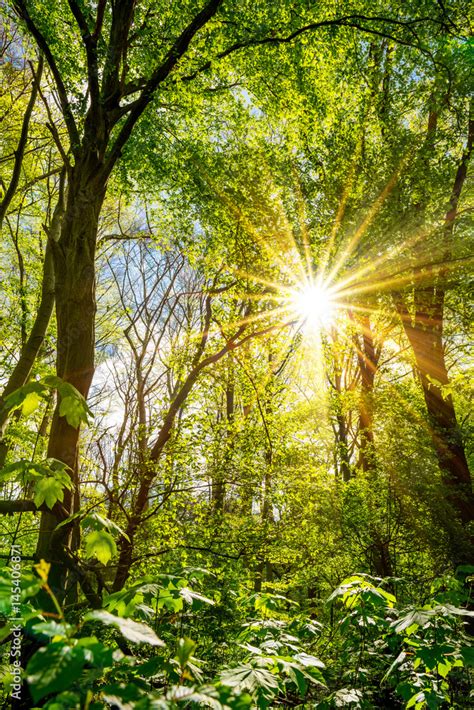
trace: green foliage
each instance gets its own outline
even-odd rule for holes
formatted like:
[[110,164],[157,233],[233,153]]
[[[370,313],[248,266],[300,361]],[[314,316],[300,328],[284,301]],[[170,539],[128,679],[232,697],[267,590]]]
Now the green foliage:
[[70,647],[59,641],[39,650],[29,662],[26,670],[28,683],[35,703],[47,695],[68,689],[80,676],[88,658],[87,650],[81,646]]
[[33,483],[34,501],[38,507],[45,503],[51,510],[57,501],[63,502],[65,489],[73,490],[73,483],[67,471],[66,465],[62,462],[53,458],[49,458],[41,462],[33,462],[22,460],[5,466],[0,472],[0,480],[4,482],[10,481],[22,484]]
[[[358,575],[347,580],[330,596],[329,601],[339,600],[349,612],[339,623],[344,632],[346,640],[342,648],[343,658],[348,664],[346,675],[358,684],[349,692],[358,694],[353,701],[356,707],[372,707],[373,699],[377,693],[374,683],[377,675],[382,688],[392,689],[404,703],[404,707],[435,708],[452,702],[453,683],[459,682],[459,669],[471,666],[472,647],[470,638],[463,628],[463,620],[474,617],[474,612],[447,603],[442,605],[433,599],[421,608],[400,608],[394,595],[365,577]],[[330,700],[335,704],[324,707],[337,707],[338,698],[336,694]]]
[[13,411],[19,408],[24,416],[29,416],[37,409],[42,400],[46,400],[51,391],[57,390],[60,402],[59,411],[60,416],[64,416],[69,424],[76,429],[80,426],[81,422],[88,423],[88,418],[92,413],[85,399],[73,385],[56,376],[48,375],[41,380],[28,383],[13,392],[4,399],[4,410]]
[[96,557],[102,564],[106,565],[117,552],[117,547],[114,539],[111,534],[104,530],[99,530],[95,531],[91,531],[85,538],[85,553],[87,558]]
[[94,611],[90,612],[84,617],[84,621],[98,621],[106,625],[116,626],[125,638],[134,643],[147,643],[154,646],[164,645],[162,641],[158,638],[154,632],[145,625],[131,620],[116,616],[106,611]]
[[[123,1],[5,0],[0,35],[0,202],[13,176],[31,89],[37,88],[37,51],[46,57],[41,87],[31,118],[17,185],[3,220],[0,247],[0,383],[0,440],[3,558],[7,564],[11,544],[23,544],[22,571],[0,570],[0,660],[5,668],[5,705],[11,679],[12,585],[21,579],[20,614],[32,656],[23,672],[34,703],[51,710],[214,708],[218,710],[268,708],[465,708],[470,701],[473,654],[465,623],[472,625],[472,569],[456,564],[472,561],[469,493],[467,465],[453,477],[451,467],[473,460],[470,285],[472,192],[469,150],[471,59],[467,0],[312,2]],[[324,283],[334,311],[328,322],[307,328],[320,301],[309,302],[306,321],[294,310],[294,293]],[[39,551],[48,561],[27,569]],[[40,319],[44,297],[49,297],[50,312]]]
[[[256,608],[257,618],[251,617],[226,641],[234,645],[236,662],[214,672],[207,668],[210,663],[195,657],[199,642],[180,634],[180,623],[151,617],[149,624],[129,617],[147,615],[145,601],[159,600],[160,581],[143,580],[120,593],[109,596],[109,607],[121,608],[122,616],[103,610],[89,611],[73,623],[35,620],[30,630],[40,639],[49,638],[49,644],[40,648],[28,662],[26,677],[35,702],[47,699],[46,707],[72,708],[86,699],[94,708],[102,702],[128,703],[132,709],[152,708],[207,707],[221,709],[267,708],[305,704],[320,710],[343,707],[370,708],[389,702],[394,707],[436,708],[452,702],[454,688],[460,683],[466,668],[472,667],[474,659],[470,638],[463,630],[462,620],[473,616],[473,612],[449,603],[439,604],[434,598],[420,609],[399,606],[394,594],[387,592],[381,580],[355,575],[342,582],[326,602],[343,610],[343,616],[337,621],[338,635],[330,626],[307,619],[293,603],[284,611]],[[198,623],[202,608],[194,611],[190,628]],[[159,639],[154,628],[165,631],[166,643]],[[283,595],[273,595],[280,605]],[[326,657],[326,664],[318,656],[320,652]],[[116,630],[111,636],[107,629]]]

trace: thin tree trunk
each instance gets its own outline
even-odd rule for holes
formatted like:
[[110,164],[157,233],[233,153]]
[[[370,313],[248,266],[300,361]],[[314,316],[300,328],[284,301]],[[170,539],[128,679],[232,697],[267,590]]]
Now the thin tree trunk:
[[348,430],[345,416],[342,410],[342,404],[341,400],[342,392],[342,378],[341,374],[340,363],[336,363],[336,370],[334,380],[334,388],[337,394],[337,398],[336,407],[337,407],[336,416],[337,427],[336,431],[337,441],[337,451],[336,456],[340,461],[340,470],[343,482],[348,482],[352,475],[352,471],[350,461],[348,437]]
[[42,54],[40,55],[37,66],[36,75],[34,79],[28,104],[23,119],[22,127],[15,155],[13,170],[10,182],[3,198],[0,203],[0,230],[9,207],[17,189],[20,177],[24,154],[28,140],[29,127],[33,110],[37,97],[42,75],[44,62]]
[[224,510],[225,496],[225,479],[231,464],[233,447],[233,424],[235,412],[235,388],[233,380],[233,374],[231,364],[228,375],[229,379],[226,388],[226,434],[225,451],[220,471],[215,472],[212,481],[212,502],[215,511],[221,512]]
[[380,354],[380,350],[376,348],[369,316],[364,314],[356,317],[361,328],[362,344],[357,344],[357,356],[361,380],[361,391],[359,407],[359,466],[365,473],[375,468],[374,436],[373,425],[373,397],[375,376],[377,371]]
[[58,202],[55,207],[50,225],[47,230],[48,240],[46,246],[43,265],[41,295],[35,319],[30,334],[23,347],[18,361],[9,378],[0,397],[0,469],[4,466],[9,449],[9,445],[4,436],[9,417],[9,412],[3,409],[3,403],[6,397],[14,391],[27,383],[36,359],[43,344],[52,315],[55,298],[55,283],[52,244],[58,241],[60,234],[62,220],[64,212],[64,171],[60,179]]
[[126,529],[126,535],[120,539],[120,551],[116,574],[113,585],[114,592],[122,589],[128,577],[132,561],[135,534],[141,523],[143,513],[146,509],[151,488],[156,476],[156,465],[163,453],[165,447],[171,436],[175,420],[181,409],[184,405],[200,374],[206,367],[217,362],[232,349],[238,346],[237,339],[245,329],[245,325],[241,326],[233,338],[228,340],[221,350],[200,360],[206,345],[211,314],[209,301],[207,308],[207,319],[202,340],[193,360],[193,367],[186,378],[170,405],[156,440],[149,454],[148,465],[145,473],[141,472],[139,488]]

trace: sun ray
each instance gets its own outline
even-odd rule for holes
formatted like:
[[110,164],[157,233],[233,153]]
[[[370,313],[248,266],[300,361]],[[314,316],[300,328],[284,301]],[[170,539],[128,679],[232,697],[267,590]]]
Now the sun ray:
[[328,275],[328,279],[331,281],[335,280],[339,272],[347,261],[357,245],[381,209],[387,198],[394,188],[398,181],[401,172],[405,166],[409,156],[405,154],[400,161],[397,167],[385,186],[377,198],[369,209],[366,216],[348,243],[344,248]]

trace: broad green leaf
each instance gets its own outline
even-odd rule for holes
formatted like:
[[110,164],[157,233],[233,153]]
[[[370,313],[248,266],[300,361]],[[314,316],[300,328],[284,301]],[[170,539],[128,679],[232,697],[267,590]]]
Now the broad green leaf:
[[33,626],[33,631],[36,633],[40,633],[48,636],[52,638],[57,637],[66,637],[68,632],[73,628],[69,625],[52,620],[45,622],[41,622]]
[[265,697],[270,697],[274,695],[278,692],[279,687],[277,678],[265,668],[256,668],[248,664],[243,665],[227,670],[221,673],[220,679],[223,685],[241,690],[247,690],[252,694],[259,690],[262,691]]
[[203,603],[211,605],[214,605],[214,601],[186,587],[182,587],[179,591],[180,596],[189,604],[193,603],[194,601]]
[[35,490],[34,501],[36,506],[40,507],[44,501],[51,510],[56,502],[64,500],[64,487],[62,483],[54,477],[47,477],[36,481],[35,486]]
[[35,392],[31,392],[26,395],[23,401],[21,407],[21,412],[23,416],[28,416],[34,412],[37,409],[41,402],[41,397]]
[[77,647],[71,647],[63,643],[52,643],[46,647],[39,649],[29,661],[26,670],[26,675],[31,694],[35,702],[47,695],[69,689],[74,682],[79,678],[86,662],[86,655],[84,649]]
[[[7,411],[22,408],[26,400],[30,400],[26,406],[26,410],[34,404],[38,399],[38,404],[41,397],[45,392],[46,389],[42,383],[34,381],[28,383],[14,391],[7,396],[4,401],[3,410]],[[34,394],[34,398],[30,397]],[[35,407],[30,411],[34,411]]]
[[99,560],[102,564],[106,565],[111,560],[113,556],[117,554],[117,547],[114,539],[106,530],[96,530],[89,533],[85,538],[86,554],[88,558],[94,557]]
[[88,514],[83,518],[82,525],[87,528],[88,527],[94,530],[107,530],[111,533],[114,533],[123,537],[129,541],[129,537],[122,528],[113,521],[100,515],[98,512],[93,512]]
[[106,625],[112,625],[119,629],[123,636],[133,643],[147,643],[154,646],[165,646],[164,642],[158,638],[153,630],[145,624],[128,619],[121,618],[103,610],[88,612],[84,618],[85,621],[98,621]]
[[59,411],[60,416],[64,416],[69,424],[74,428],[78,428],[81,422],[87,422],[87,410],[78,398],[69,396],[67,397],[63,397],[60,402]]
[[350,705],[357,707],[359,707],[363,697],[361,691],[357,689],[349,689],[343,688],[334,693],[334,702],[336,707],[346,707]]
[[189,638],[185,637],[178,640],[176,657],[181,667],[185,667],[188,662],[193,654],[196,647],[196,643]]
[[309,667],[325,668],[325,664],[314,656],[304,653],[297,653],[294,657],[301,665]]

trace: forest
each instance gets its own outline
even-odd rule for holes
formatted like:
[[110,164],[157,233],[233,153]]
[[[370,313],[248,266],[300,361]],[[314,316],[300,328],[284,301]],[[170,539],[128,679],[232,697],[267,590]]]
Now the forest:
[[108,710],[435,709],[474,708],[474,517],[473,340],[474,188],[470,163],[474,138],[472,4],[463,0],[0,0],[0,707],[18,710]]

